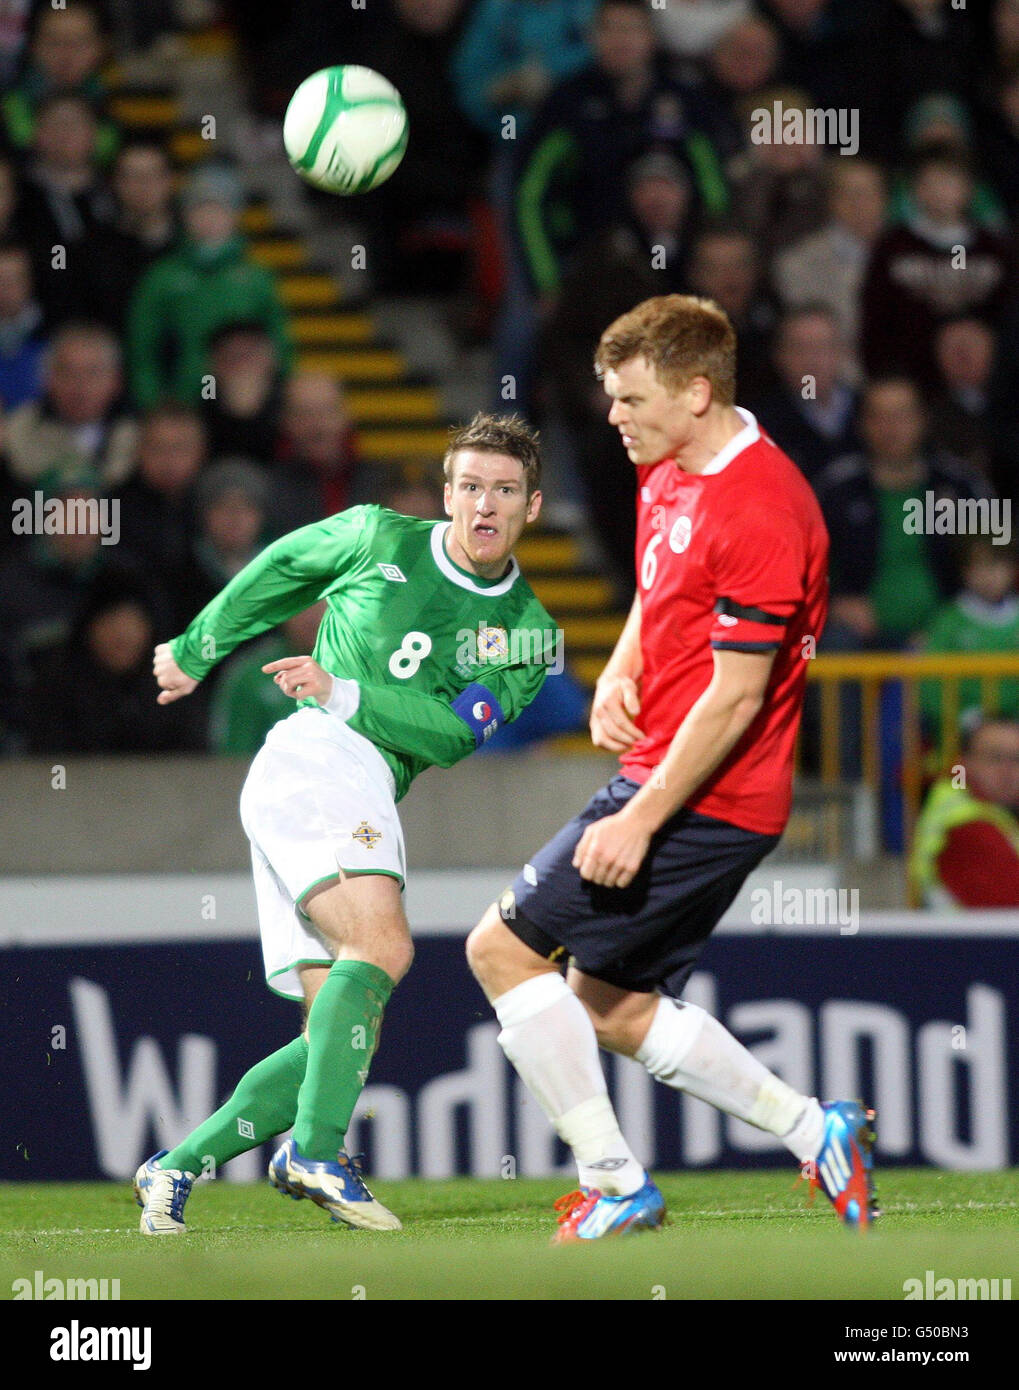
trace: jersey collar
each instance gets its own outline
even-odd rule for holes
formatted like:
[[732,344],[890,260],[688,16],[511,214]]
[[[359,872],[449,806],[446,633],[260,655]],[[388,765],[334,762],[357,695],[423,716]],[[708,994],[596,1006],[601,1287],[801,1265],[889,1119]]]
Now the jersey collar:
[[720,450],[702,471],[700,476],[721,473],[736,456],[761,438],[759,427],[755,415],[739,406],[735,407],[737,413],[745,423],[745,427]]
[[437,566],[446,578],[468,591],[487,597],[497,597],[503,595],[511,588],[520,572],[515,557],[510,556],[510,567],[504,578],[494,585],[484,586],[477,583],[452,563],[445,550],[444,539],[451,523],[439,521],[433,528],[430,539],[432,556]]

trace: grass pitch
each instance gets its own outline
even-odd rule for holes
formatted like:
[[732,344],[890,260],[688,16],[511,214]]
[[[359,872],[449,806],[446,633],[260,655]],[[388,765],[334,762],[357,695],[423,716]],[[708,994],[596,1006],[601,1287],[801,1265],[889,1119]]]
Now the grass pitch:
[[933,1269],[938,1278],[1011,1278],[1019,1290],[1019,1184],[1016,1171],[980,1174],[894,1169],[879,1174],[880,1222],[863,1238],[842,1228],[822,1196],[809,1208],[788,1170],[683,1174],[659,1177],[672,1223],[660,1233],[553,1249],[548,1240],[555,1227],[551,1204],[569,1185],[560,1180],[382,1182],[372,1187],[404,1222],[404,1232],[371,1234],[335,1225],[312,1203],[284,1200],[266,1184],[237,1185],[220,1182],[197,1185],[187,1206],[187,1235],[146,1239],[137,1232],[138,1213],[128,1184],[7,1184],[0,1186],[0,1298],[10,1298],[13,1281],[43,1270],[45,1278],[120,1278],[122,1299],[430,1299],[434,1300],[691,1299],[902,1300],[904,1281]]

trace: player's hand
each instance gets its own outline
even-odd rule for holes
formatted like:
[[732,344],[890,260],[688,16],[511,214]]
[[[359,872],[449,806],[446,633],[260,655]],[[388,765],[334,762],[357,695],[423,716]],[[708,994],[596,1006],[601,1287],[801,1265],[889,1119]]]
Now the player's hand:
[[157,703],[164,705],[171,703],[191,693],[198,687],[199,681],[186,675],[179,667],[168,644],[159,644],[154,648],[153,673],[161,692],[157,697]]
[[625,810],[590,824],[583,833],[576,847],[572,862],[584,880],[607,887],[625,888],[631,883],[646,856],[651,838],[651,831],[636,818]]
[[595,746],[615,752],[624,752],[645,736],[643,732],[632,720],[640,712],[640,699],[636,682],[626,675],[597,681],[590,717],[591,738]]
[[283,658],[265,665],[261,668],[264,674],[274,674],[274,681],[285,695],[298,700],[313,698],[322,706],[327,702],[332,691],[333,677],[308,655]]

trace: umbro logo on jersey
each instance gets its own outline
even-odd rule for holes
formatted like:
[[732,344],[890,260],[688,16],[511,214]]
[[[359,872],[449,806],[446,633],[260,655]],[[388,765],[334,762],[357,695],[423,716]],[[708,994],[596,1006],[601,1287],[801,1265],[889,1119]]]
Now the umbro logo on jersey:
[[717,621],[722,625],[728,627],[732,627],[738,624],[739,618],[730,614],[718,614]]
[[407,582],[406,577],[397,565],[386,562],[378,562],[378,567],[386,579],[395,582]]

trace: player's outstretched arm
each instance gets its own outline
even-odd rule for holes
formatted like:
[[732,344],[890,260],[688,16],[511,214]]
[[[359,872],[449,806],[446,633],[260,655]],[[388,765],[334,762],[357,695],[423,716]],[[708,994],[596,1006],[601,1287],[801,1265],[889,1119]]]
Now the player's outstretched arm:
[[634,721],[640,710],[639,680],[642,670],[640,637],[641,617],[641,601],[638,593],[634,599],[629,615],[611,656],[596,684],[590,719],[591,739],[595,746],[615,752],[624,752],[643,737],[643,732]]
[[160,689],[156,702],[163,705],[171,703],[193,692],[200,681],[186,675],[177,664],[169,644],[163,643],[156,646],[154,652],[153,673]]

